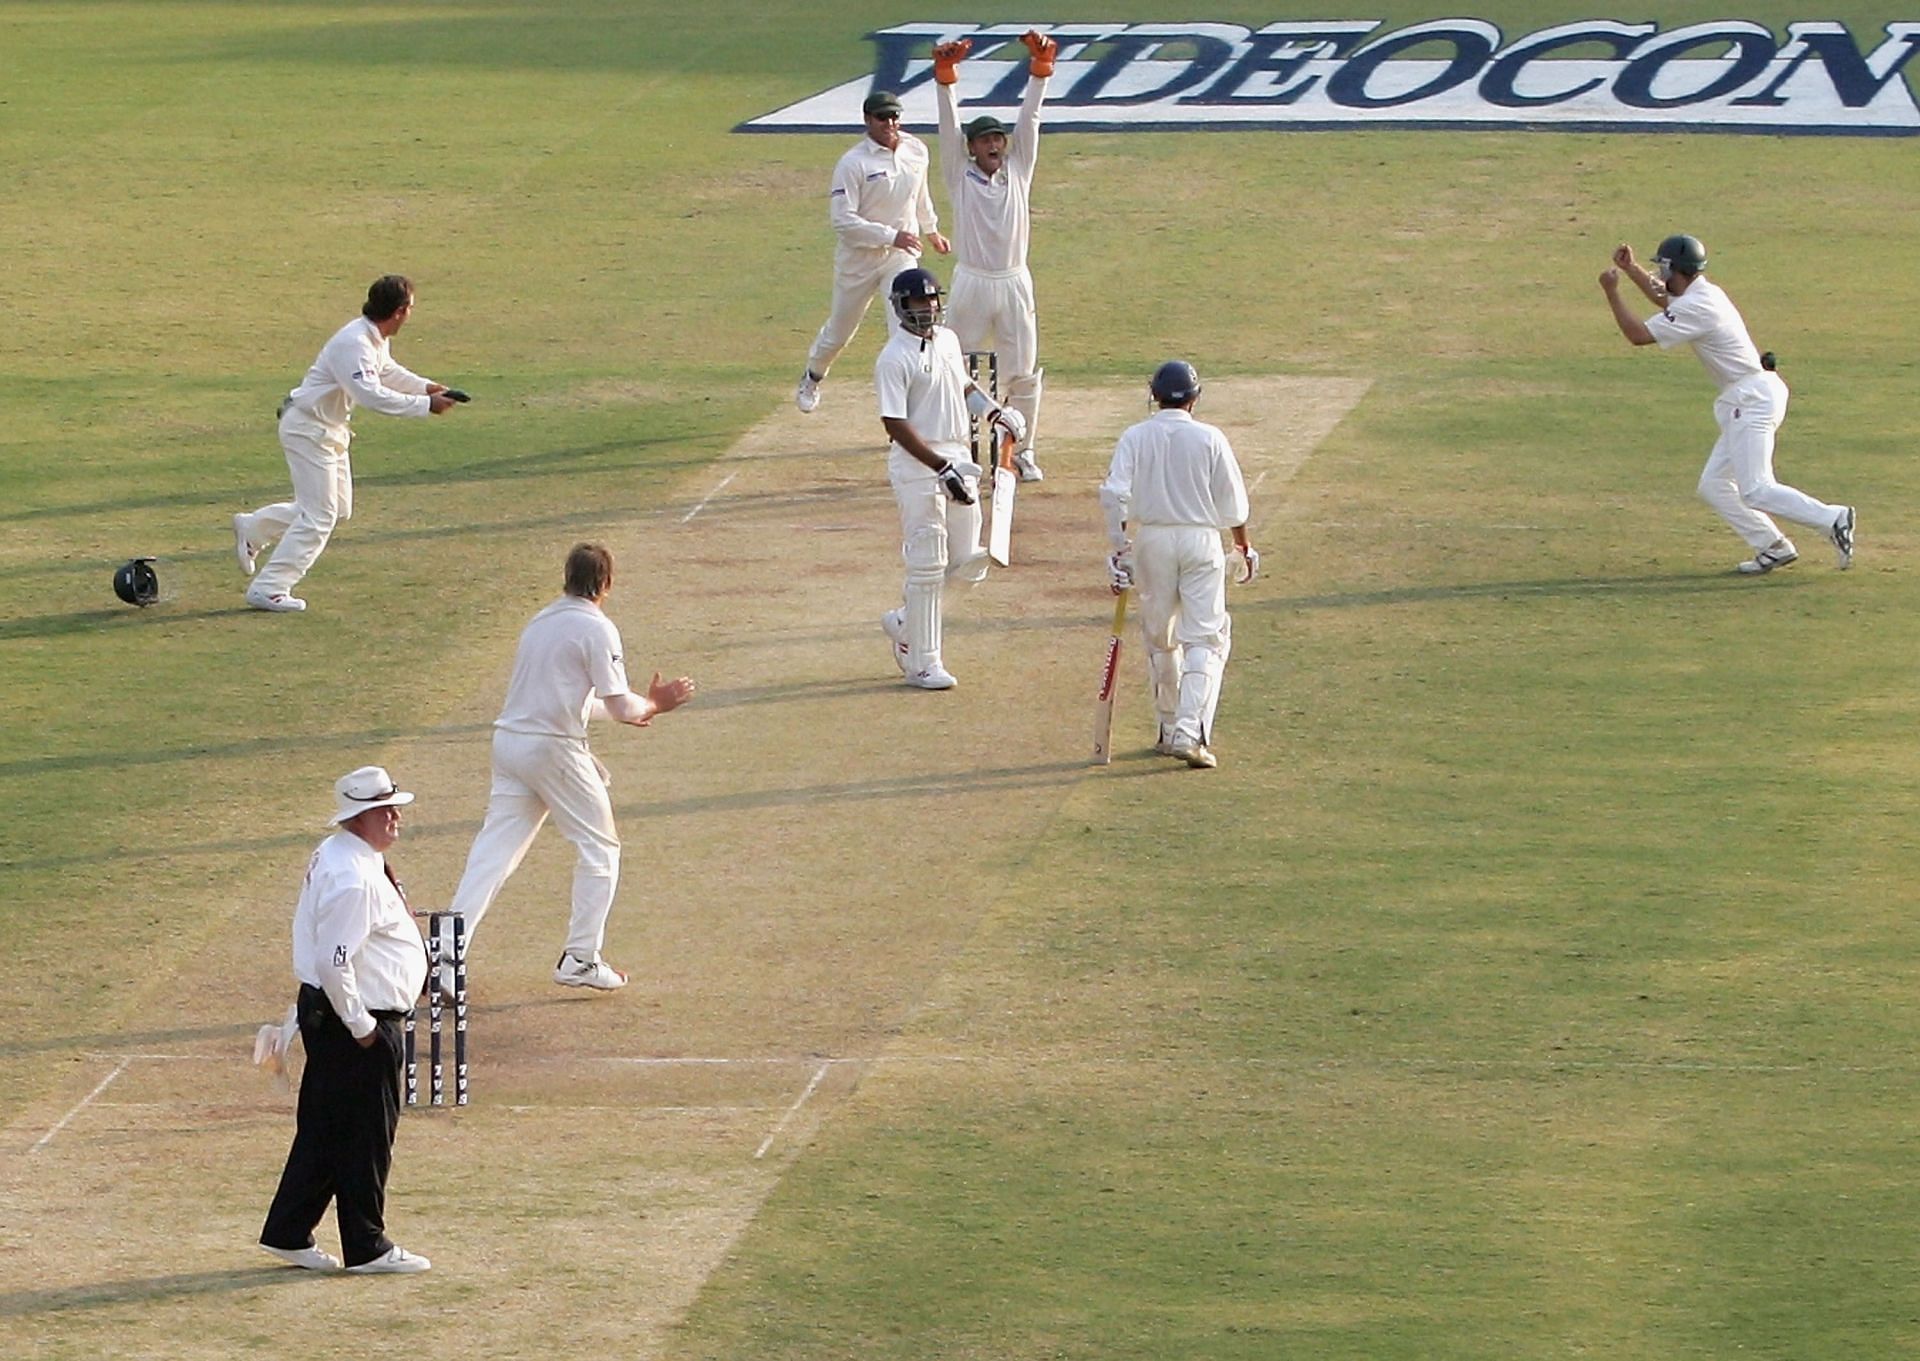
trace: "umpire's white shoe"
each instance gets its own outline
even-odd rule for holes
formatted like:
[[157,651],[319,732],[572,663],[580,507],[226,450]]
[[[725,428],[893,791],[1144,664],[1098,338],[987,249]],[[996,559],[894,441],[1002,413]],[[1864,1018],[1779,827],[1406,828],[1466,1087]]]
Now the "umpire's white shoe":
[[906,674],[909,649],[905,628],[903,607],[885,612],[881,619],[881,625],[890,642],[893,657],[902,674]]
[[957,684],[956,678],[937,662],[923,669],[906,676],[907,683],[913,687],[928,690],[946,690],[954,688]]
[[1767,573],[1789,565],[1798,559],[1798,553],[1793,544],[1784,538],[1779,538],[1765,548],[1757,550],[1753,558],[1738,564],[1737,571],[1743,574],[1755,575]]
[[431,1264],[429,1259],[394,1245],[384,1254],[372,1260],[345,1268],[349,1273],[364,1274],[412,1274],[430,1270]]
[[245,596],[245,601],[251,608],[272,612],[300,612],[307,608],[305,601],[285,593],[268,594],[249,588]]
[[1829,537],[1835,548],[1837,567],[1841,570],[1849,569],[1853,557],[1855,529],[1855,508],[1845,507],[1830,529]]
[[1015,456],[1014,463],[1020,482],[1040,482],[1044,480],[1044,475],[1031,448],[1020,450]]
[[560,957],[554,972],[554,981],[562,986],[583,987],[612,992],[627,985],[628,974],[614,969],[598,958],[584,959],[567,951]]
[[820,385],[823,380],[815,377],[809,369],[804,371],[796,389],[794,399],[797,408],[803,413],[812,413],[820,404]]
[[338,1270],[341,1266],[340,1260],[316,1246],[311,1245],[298,1249],[289,1249],[276,1247],[262,1243],[260,1245],[263,1250],[292,1265],[311,1270]]
[[251,576],[255,573],[258,547],[249,540],[246,529],[246,522],[249,517],[243,513],[237,513],[231,518],[235,539],[235,550],[238,563],[244,574]]

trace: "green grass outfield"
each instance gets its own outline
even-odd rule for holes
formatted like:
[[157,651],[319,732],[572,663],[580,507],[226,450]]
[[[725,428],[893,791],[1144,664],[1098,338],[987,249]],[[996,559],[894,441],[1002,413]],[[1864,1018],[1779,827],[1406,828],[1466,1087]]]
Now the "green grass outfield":
[[[1214,776],[1173,773],[1137,757],[1058,781],[964,910],[946,913],[808,841],[809,797],[916,768],[964,780],[1052,758],[995,746],[985,695],[966,723],[831,687],[793,713],[790,801],[700,757],[748,707],[695,708],[624,789],[760,800],[762,842],[697,848],[668,816],[622,824],[649,859],[623,886],[615,940],[737,860],[800,845],[777,915],[821,925],[777,961],[742,954],[736,992],[664,971],[660,1000],[607,999],[660,1052],[886,1049],[831,1105],[642,1347],[661,1358],[1865,1358],[1920,1349],[1916,928],[1916,389],[1920,184],[1914,139],[1384,132],[1049,136],[1036,184],[1035,266],[1050,384],[1131,383],[1177,352],[1211,378],[1366,379],[1368,394],[1292,478],[1254,498],[1267,577],[1239,593]],[[783,553],[804,581],[806,537],[662,545],[706,469],[785,402],[828,295],[824,182],[847,137],[734,135],[736,124],[867,70],[869,29],[960,12],[859,5],[0,3],[0,227],[8,278],[0,357],[0,1323],[0,1355],[285,1355],[320,1294],[276,1294],[248,1246],[292,1122],[257,1086],[212,1111],[183,1095],[114,1107],[124,1144],[76,1120],[52,1145],[73,1185],[147,1205],[180,1169],[151,1154],[229,1117],[262,1131],[203,1192],[238,1225],[229,1255],[173,1257],[165,1233],[120,1223],[133,1251],[39,1211],[40,1137],[104,1073],[97,1056],[178,1043],[238,1048],[284,998],[286,913],[330,780],[353,765],[448,749],[449,791],[405,850],[444,897],[484,800],[484,743],[514,638],[573,538],[609,536],[633,566],[614,610],[640,663],[697,653],[717,695],[743,694],[719,611],[699,638],[651,629],[674,593]],[[1619,239],[1646,249],[1671,230],[1693,231],[1795,391],[1777,462],[1782,479],[1861,509],[1860,560],[1843,576],[1810,530],[1790,573],[1736,580],[1740,546],[1691,491],[1714,430],[1698,364],[1622,343],[1594,280]],[[420,305],[395,347],[402,363],[475,391],[475,404],[432,422],[356,420],[357,507],[303,590],[315,608],[296,620],[240,611],[226,516],[285,493],[271,409],[379,272],[411,273]],[[479,1107],[455,1137],[404,1130],[396,1175],[483,1199],[384,1335],[419,1349],[458,1318],[467,1355],[514,1355],[531,1326],[569,1355],[566,1321],[658,1314],[648,1278],[593,1269],[580,1223],[671,1215],[591,1203],[546,1240],[528,1225],[512,1130]],[[1116,2],[970,13],[984,20],[1485,17],[1516,33],[1579,17],[1842,19],[1864,45],[1920,11],[1755,4],[1628,14],[1575,4],[1163,6]],[[1106,607],[1094,554],[1015,577],[1064,601],[1017,648],[1079,746]],[[568,1170],[617,1186],[706,1150],[604,1125]],[[486,1293],[461,1272],[494,1221],[556,1263]],[[942,879],[981,865],[989,848],[930,815],[896,849]],[[1104,429],[1066,432],[1053,498],[1084,497],[1131,404]],[[724,957],[757,936],[721,914],[676,919],[663,958]],[[110,596],[112,567],[137,550],[163,556],[169,600],[139,615]],[[837,935],[841,878],[887,904],[898,924]],[[861,404],[877,316],[835,371],[829,401]],[[900,745],[849,764],[832,737],[854,729]],[[1140,677],[1130,664],[1122,752],[1142,746]],[[987,628],[1010,592],[969,606],[955,636]],[[565,878],[556,837],[527,872]],[[395,1222],[425,1212],[400,1184]]]

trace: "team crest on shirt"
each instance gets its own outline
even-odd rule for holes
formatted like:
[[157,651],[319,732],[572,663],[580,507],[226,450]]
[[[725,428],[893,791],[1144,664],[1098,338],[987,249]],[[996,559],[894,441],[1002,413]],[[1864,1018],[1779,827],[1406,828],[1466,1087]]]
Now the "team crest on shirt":
[[344,968],[348,962],[348,955],[345,945],[337,946],[333,954],[333,963],[336,968]]
[[1360,126],[1598,131],[1668,130],[1882,136],[1920,134],[1920,114],[1905,70],[1920,47],[1920,22],[1887,22],[1879,39],[1826,18],[1788,22],[1783,40],[1769,26],[1742,19],[1711,19],[1662,28],[1657,21],[1575,20],[1512,35],[1483,18],[1442,18],[1395,27],[1373,19],[1282,20],[1259,27],[1217,22],[907,23],[871,32],[873,70],[738,125],[740,132],[842,132],[860,127],[864,97],[888,89],[902,99],[902,126],[925,131],[937,126],[930,48],[934,43],[971,39],[974,48],[955,86],[964,118],[987,111],[1012,119],[1030,79],[1021,33],[1037,27],[1058,41],[1059,53],[1044,108],[1047,131],[1294,129],[1327,130]]

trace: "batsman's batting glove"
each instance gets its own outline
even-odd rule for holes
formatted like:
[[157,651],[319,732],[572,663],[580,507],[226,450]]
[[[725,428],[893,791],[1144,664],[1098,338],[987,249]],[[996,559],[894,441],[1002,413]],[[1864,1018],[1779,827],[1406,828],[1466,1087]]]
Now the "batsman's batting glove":
[[981,473],[979,466],[969,461],[951,461],[938,471],[938,476],[947,494],[955,501],[964,505],[973,505],[976,499],[969,483],[969,476],[977,481]]
[[1134,584],[1132,555],[1130,546],[1109,555],[1108,564],[1111,592],[1117,596],[1132,588]]
[[1026,436],[1026,420],[1019,411],[1007,406],[1001,406],[989,418],[990,424],[998,427],[1017,443]]
[[972,45],[970,39],[938,44],[933,47],[934,77],[937,83],[943,85],[954,85],[958,80],[957,66],[970,52]]
[[1053,74],[1058,45],[1057,40],[1030,29],[1021,39],[1031,54],[1029,70],[1032,77],[1048,77]]
[[1245,584],[1254,580],[1258,573],[1260,562],[1260,553],[1249,543],[1242,548],[1243,562],[1242,572],[1238,579],[1238,584]]

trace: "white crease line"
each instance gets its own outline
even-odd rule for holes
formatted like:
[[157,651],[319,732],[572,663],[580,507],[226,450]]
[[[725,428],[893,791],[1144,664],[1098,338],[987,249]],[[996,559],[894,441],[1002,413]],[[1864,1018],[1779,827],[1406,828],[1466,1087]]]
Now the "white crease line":
[[822,1062],[805,1088],[753,1155],[755,1161],[762,1158],[823,1080],[832,1066],[831,1062]]
[[699,514],[713,498],[723,490],[739,475],[735,472],[727,474],[716,486],[680,519],[683,524],[689,522]]
[[29,1154],[35,1153],[52,1141],[54,1137],[88,1105],[106,1089],[132,1062],[132,1058],[123,1058],[114,1068],[87,1096],[83,1098],[56,1123],[28,1150]]

